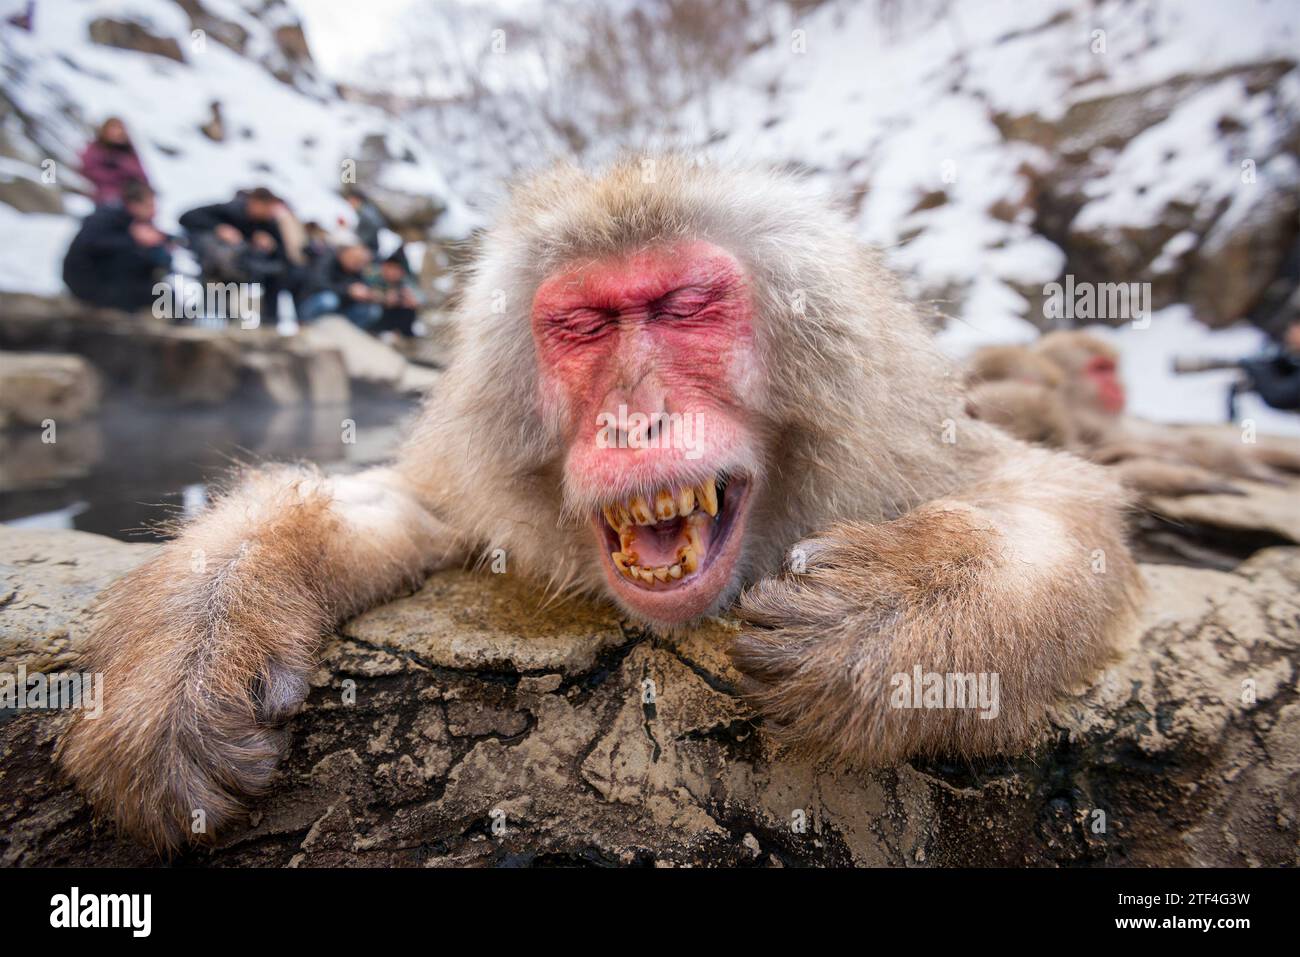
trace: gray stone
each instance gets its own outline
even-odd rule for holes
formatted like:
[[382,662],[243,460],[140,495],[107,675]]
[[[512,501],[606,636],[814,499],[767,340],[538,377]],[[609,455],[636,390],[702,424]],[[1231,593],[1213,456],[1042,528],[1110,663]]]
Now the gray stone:
[[178,43],[174,38],[157,36],[142,24],[131,20],[118,20],[102,16],[90,22],[88,29],[90,38],[93,43],[164,57],[184,63],[184,57]]
[[300,335],[304,341],[314,347],[335,349],[342,357],[349,377],[372,386],[396,387],[407,371],[407,361],[399,352],[363,331],[341,316],[326,316],[302,328]]
[[20,213],[63,214],[62,192],[56,187],[42,184],[38,180],[16,175],[0,174],[0,202],[8,205]]
[[0,352],[0,428],[12,425],[40,425],[49,419],[57,424],[74,422],[96,412],[103,387],[95,368],[80,356],[64,354]]

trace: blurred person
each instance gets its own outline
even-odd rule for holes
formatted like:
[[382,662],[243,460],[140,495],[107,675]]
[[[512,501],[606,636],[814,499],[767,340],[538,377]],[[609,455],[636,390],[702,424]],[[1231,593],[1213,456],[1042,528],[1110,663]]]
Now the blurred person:
[[190,239],[190,244],[198,260],[204,281],[260,283],[262,318],[274,322],[278,317],[278,300],[281,289],[293,291],[302,280],[282,231],[282,224],[291,214],[282,200],[266,188],[261,187],[248,191],[241,191],[230,201],[190,209],[179,218]]
[[167,273],[171,265],[170,238],[152,224],[157,208],[152,188],[138,181],[129,181],[121,187],[121,204],[99,206],[84,222],[71,244],[63,262],[63,281],[77,298],[94,305],[132,311],[149,307],[153,300],[153,287],[158,278]]
[[100,125],[93,140],[85,147],[80,156],[80,172],[93,186],[92,199],[96,205],[115,204],[121,202],[123,186],[133,181],[149,185],[149,180],[124,124],[119,117],[110,117]]
[[422,298],[413,279],[403,250],[399,248],[376,268],[371,268],[366,282],[376,294],[382,310],[378,321],[367,330],[375,334],[392,333],[409,338],[414,336],[414,325]]
[[298,309],[298,320],[306,324],[327,314],[341,314],[359,328],[368,329],[378,323],[382,316],[384,308],[376,291],[367,284],[367,268],[371,262],[371,252],[353,237],[318,262],[307,282],[306,292]]
[[1231,386],[1229,414],[1234,419],[1236,397],[1243,392],[1253,391],[1270,407],[1283,411],[1300,412],[1300,319],[1293,319],[1286,328],[1278,349],[1269,355],[1243,360],[1239,364],[1243,379]]
[[357,220],[354,231],[358,241],[369,250],[373,258],[379,255],[379,232],[387,226],[386,219],[377,207],[361,191],[353,189],[345,193],[345,198],[356,214]]
[[316,275],[322,267],[321,264],[334,255],[334,246],[331,242],[329,232],[317,221],[312,220],[303,223],[303,239],[302,254],[303,264],[301,268],[300,279],[293,292],[296,311],[300,315],[304,303],[315,291]]
[[309,269],[326,256],[332,253],[328,231],[315,220],[304,223],[304,235],[305,239],[303,250],[304,260]]

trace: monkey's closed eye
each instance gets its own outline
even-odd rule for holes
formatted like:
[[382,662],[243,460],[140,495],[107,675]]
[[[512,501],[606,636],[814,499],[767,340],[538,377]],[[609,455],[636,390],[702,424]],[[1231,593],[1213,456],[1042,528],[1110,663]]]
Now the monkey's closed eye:
[[716,297],[710,290],[699,287],[684,287],[666,294],[652,304],[650,312],[653,318],[660,319],[689,318],[698,314],[714,302]]
[[574,337],[587,337],[599,334],[618,322],[618,310],[584,307],[556,314],[549,317],[549,323],[560,332]]

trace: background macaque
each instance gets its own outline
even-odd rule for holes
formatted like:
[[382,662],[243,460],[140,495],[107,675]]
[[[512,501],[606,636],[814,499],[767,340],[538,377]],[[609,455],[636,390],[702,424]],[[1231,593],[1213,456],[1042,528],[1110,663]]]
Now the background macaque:
[[[333,479],[290,466],[256,471],[111,592],[90,644],[91,667],[107,674],[103,717],[73,725],[62,744],[63,765],[100,810],[163,850],[187,839],[192,811],[205,810],[210,835],[239,810],[241,796],[265,787],[284,742],[280,726],[302,699],[321,630],[438,568],[498,548],[541,586],[602,596],[650,627],[667,632],[736,605],[747,627],[731,651],[751,700],[791,747],[860,767],[924,754],[981,755],[1021,746],[1054,697],[1101,666],[1133,616],[1139,581],[1123,537],[1124,496],[1104,470],[1069,455],[1027,445],[966,414],[959,384],[887,273],[862,251],[847,221],[799,178],[754,170],[722,170],[666,156],[629,159],[596,177],[565,165],[523,184],[484,244],[458,315],[463,345],[393,467]],[[1000,676],[999,714],[989,721],[973,708],[895,708],[892,677],[914,671]]]
[[972,417],[991,423],[1026,441],[1055,448],[1074,449],[1078,444],[1075,422],[1067,407],[1063,393],[1064,373],[1055,363],[1027,348],[1018,346],[994,346],[978,350],[971,358],[965,370],[968,393],[967,408]]
[[1070,449],[1098,463],[1114,466],[1125,485],[1149,496],[1241,492],[1230,480],[1234,478],[1270,482],[1281,481],[1286,471],[1300,470],[1300,456],[1289,440],[1261,436],[1256,444],[1243,444],[1236,428],[1165,426],[1124,415],[1125,393],[1118,376],[1118,352],[1098,337],[1077,330],[1048,333],[1031,346],[996,346],[978,350],[967,363],[968,403],[972,416],[992,423],[1028,441]]

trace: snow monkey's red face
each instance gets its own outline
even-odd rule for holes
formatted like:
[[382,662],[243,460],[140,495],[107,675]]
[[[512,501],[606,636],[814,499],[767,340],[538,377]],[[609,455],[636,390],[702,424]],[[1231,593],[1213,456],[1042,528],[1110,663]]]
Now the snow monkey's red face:
[[1084,374],[1092,388],[1096,404],[1108,414],[1117,415],[1123,412],[1126,399],[1124,388],[1119,380],[1117,359],[1115,354],[1099,352],[1089,357],[1084,367]]
[[715,610],[733,592],[759,451],[745,412],[758,399],[751,290],[744,267],[725,250],[700,240],[646,249],[606,259],[577,262],[549,277],[539,288],[533,301],[532,328],[539,360],[544,413],[561,428],[567,448],[564,476],[566,503],[584,513],[592,526],[592,541],[613,596],[635,614],[658,624],[676,624]]

